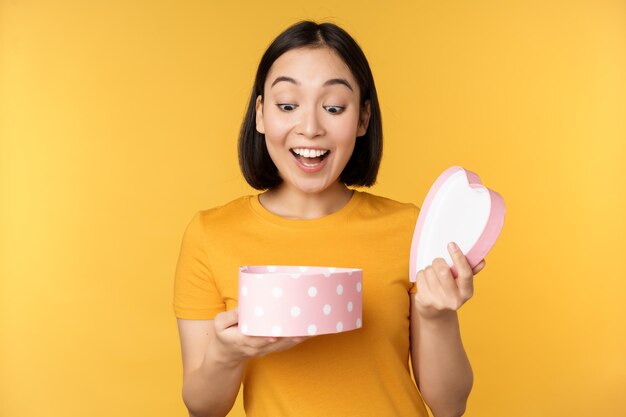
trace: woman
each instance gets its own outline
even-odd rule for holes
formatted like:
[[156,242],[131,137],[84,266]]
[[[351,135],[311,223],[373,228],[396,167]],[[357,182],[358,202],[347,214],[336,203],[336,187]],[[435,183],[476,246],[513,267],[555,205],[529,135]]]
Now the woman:
[[[382,124],[374,82],[366,57],[351,36],[334,24],[303,21],[289,27],[274,40],[261,59],[240,136],[238,160],[247,183],[264,193],[240,197],[222,206],[197,212],[185,230],[175,278],[174,308],[180,332],[184,372],[183,399],[192,416],[225,416],[231,408],[243,381],[245,410],[248,416],[427,416],[425,402],[437,417],[462,416],[472,384],[472,371],[461,341],[456,310],[473,294],[472,276],[484,267],[484,260],[473,272],[460,250],[451,254],[460,276],[455,280],[442,257],[418,274],[415,286],[407,278],[411,239],[419,211],[418,207],[347,187],[374,185],[382,154]],[[325,265],[363,269],[363,327],[357,330],[337,334],[292,338],[244,336],[237,327],[237,275],[239,265]],[[417,383],[410,378],[409,354]]]

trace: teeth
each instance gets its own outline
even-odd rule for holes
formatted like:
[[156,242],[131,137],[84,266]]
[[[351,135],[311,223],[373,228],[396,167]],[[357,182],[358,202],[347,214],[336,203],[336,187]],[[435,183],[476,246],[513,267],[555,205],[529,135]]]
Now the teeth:
[[308,158],[312,158],[319,157],[327,153],[329,151],[327,150],[316,150],[301,148],[294,148],[293,151],[297,154],[304,157]]

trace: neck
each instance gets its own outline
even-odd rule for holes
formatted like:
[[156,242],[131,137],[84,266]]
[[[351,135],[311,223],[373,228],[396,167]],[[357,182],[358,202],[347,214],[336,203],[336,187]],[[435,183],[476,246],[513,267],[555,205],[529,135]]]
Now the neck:
[[307,193],[295,188],[290,188],[284,183],[275,189],[269,190],[259,195],[259,200],[264,207],[271,212],[282,217],[293,219],[311,219],[320,218],[333,213],[339,210],[349,202],[354,191],[349,189],[343,184],[338,182],[319,193]]

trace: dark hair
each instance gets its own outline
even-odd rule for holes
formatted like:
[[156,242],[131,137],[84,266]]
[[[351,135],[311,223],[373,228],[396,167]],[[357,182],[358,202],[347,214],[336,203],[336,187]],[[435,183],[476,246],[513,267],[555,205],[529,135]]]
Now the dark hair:
[[256,130],[256,98],[260,95],[264,98],[263,90],[267,75],[274,61],[286,52],[292,49],[305,47],[316,48],[328,47],[336,52],[350,69],[358,84],[360,92],[360,100],[359,121],[364,102],[370,101],[370,118],[366,133],[357,140],[351,157],[340,176],[340,181],[346,185],[363,186],[369,187],[375,183],[382,156],[383,135],[381,115],[372,73],[365,55],[354,39],[343,29],[332,23],[317,23],[313,21],[303,20],[292,25],[275,38],[260,60],[246,113],[240,130],[238,146],[239,164],[245,179],[255,189],[262,190],[274,188],[283,181],[268,152],[264,136]]

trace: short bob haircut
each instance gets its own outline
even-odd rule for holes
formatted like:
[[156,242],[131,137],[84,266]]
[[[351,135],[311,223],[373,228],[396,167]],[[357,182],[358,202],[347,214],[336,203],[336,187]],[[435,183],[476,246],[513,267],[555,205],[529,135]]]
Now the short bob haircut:
[[287,51],[297,48],[330,48],[339,55],[350,69],[358,84],[360,93],[359,118],[366,100],[370,100],[370,118],[366,133],[357,139],[352,155],[338,179],[346,185],[371,187],[375,182],[382,157],[383,136],[381,115],[372,73],[365,55],[354,39],[343,29],[332,23],[317,23],[313,21],[303,20],[290,26],[274,39],[260,60],[246,113],[240,130],[238,146],[239,163],[244,177],[251,186],[258,190],[272,189],[281,184],[283,180],[280,175],[268,152],[264,135],[256,131],[256,98],[260,95],[265,99],[263,90],[267,75],[274,61]]

